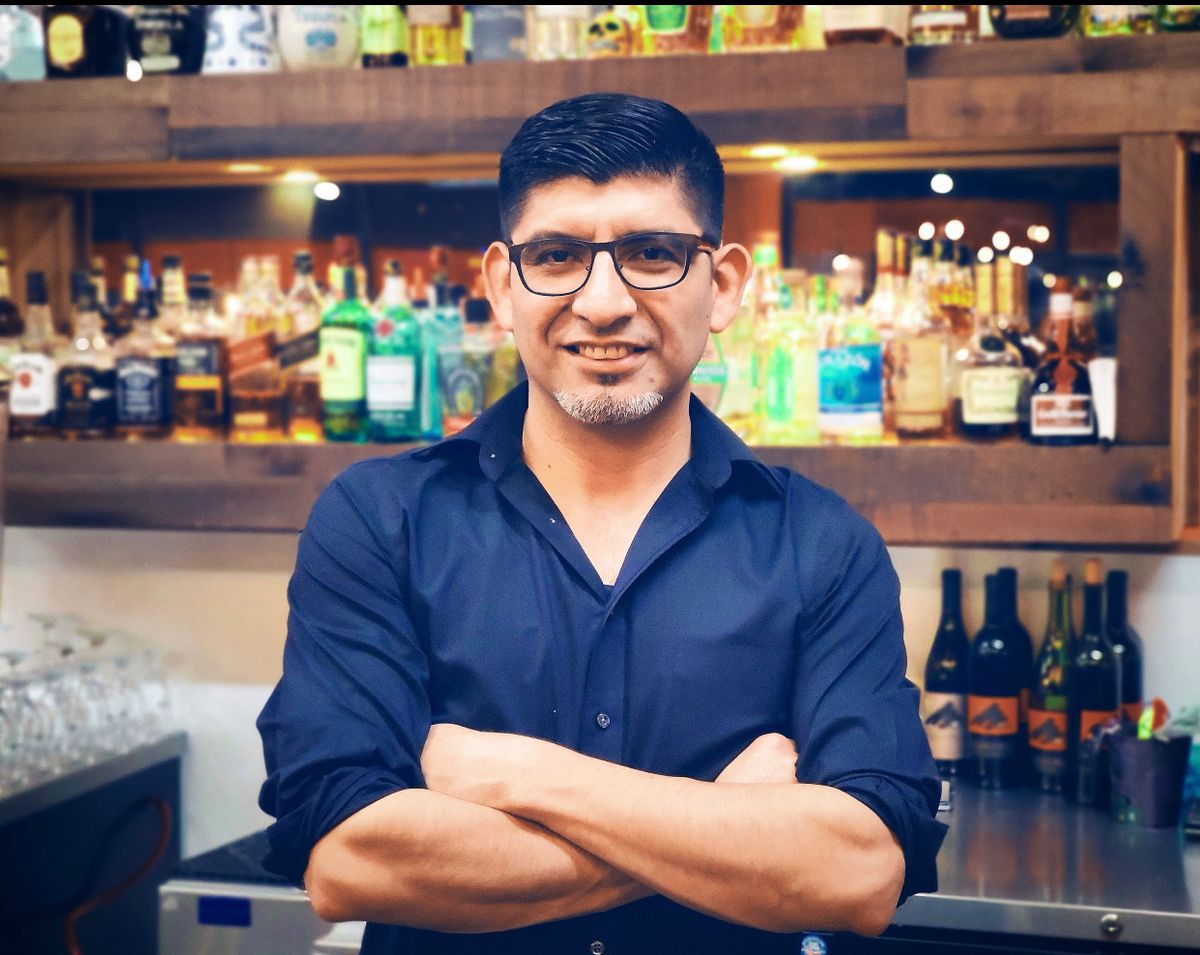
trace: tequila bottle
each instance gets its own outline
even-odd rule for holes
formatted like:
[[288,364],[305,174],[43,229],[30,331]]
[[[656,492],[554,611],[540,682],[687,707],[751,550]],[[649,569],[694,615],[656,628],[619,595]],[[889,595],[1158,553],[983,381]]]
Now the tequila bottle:
[[58,419],[57,356],[66,344],[66,340],[55,331],[48,299],[45,273],[37,270],[26,273],[26,330],[18,349],[9,362],[9,370],[13,380],[10,395],[10,435],[16,438],[46,437],[55,433]]
[[948,377],[950,331],[942,311],[931,299],[931,280],[928,243],[923,240],[919,255],[915,256],[905,299],[900,308],[892,343],[893,385],[895,400],[895,428],[899,435],[909,437],[938,437],[944,434],[949,420],[950,400]]
[[[171,430],[171,404],[176,353],[174,340],[161,326],[155,299],[155,287],[149,261],[142,262],[137,313],[133,331],[120,342],[116,352],[116,420],[118,431],[123,437],[134,439],[166,437]],[[174,267],[178,267],[178,259],[168,256],[166,262],[174,261]],[[164,274],[164,299],[167,284]]]
[[210,276],[206,272],[189,276],[188,299],[189,308],[178,339],[174,398],[175,438],[181,441],[219,440],[224,436],[228,421],[227,379],[228,371],[228,326],[214,305]]
[[280,363],[284,373],[288,436],[296,441],[315,442],[322,440],[323,432],[320,384],[319,331],[325,303],[313,277],[313,264],[311,253],[303,251],[295,253],[293,284],[285,301],[286,324],[290,330],[290,336],[280,348]]
[[342,300],[327,310],[322,319],[320,331],[320,388],[324,411],[324,433],[327,440],[363,442],[367,433],[366,382],[365,368],[367,347],[371,326],[371,314],[358,298],[356,270],[351,267],[342,269]]
[[398,261],[387,262],[383,293],[377,306],[366,361],[366,396],[370,439],[378,441],[405,441],[418,439],[421,432],[420,412],[421,328],[407,298],[405,281]]
[[109,437],[112,433],[116,409],[114,363],[112,350],[104,334],[93,287],[84,271],[72,272],[75,337],[59,349],[57,381],[59,412],[59,425],[62,436],[69,439]]

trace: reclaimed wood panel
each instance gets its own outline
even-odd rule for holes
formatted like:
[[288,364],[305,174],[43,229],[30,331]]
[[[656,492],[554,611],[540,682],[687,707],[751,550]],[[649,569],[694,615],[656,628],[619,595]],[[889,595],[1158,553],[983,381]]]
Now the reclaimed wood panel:
[[70,314],[70,297],[69,274],[75,263],[75,204],[71,193],[12,184],[0,186],[0,244],[8,248],[12,297],[22,310],[26,307],[25,272],[38,269],[46,273],[52,313],[60,330],[66,329]]

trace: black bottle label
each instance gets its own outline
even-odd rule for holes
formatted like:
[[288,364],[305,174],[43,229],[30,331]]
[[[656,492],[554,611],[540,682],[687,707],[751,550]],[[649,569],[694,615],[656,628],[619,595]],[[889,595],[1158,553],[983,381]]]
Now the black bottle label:
[[169,385],[171,374],[171,361],[167,358],[128,357],[118,361],[116,370],[117,388],[117,423],[123,425],[165,425],[169,419]]
[[177,346],[177,376],[182,379],[186,376],[205,376],[220,375],[220,348],[218,342],[192,342],[180,342]]
[[67,366],[60,370],[58,378],[59,391],[60,425],[64,431],[103,431],[111,427],[114,419],[114,373],[110,370],[103,370],[88,366]]
[[279,347],[278,358],[281,367],[287,368],[316,357],[319,353],[319,329],[315,329],[310,332],[306,333],[282,343]]

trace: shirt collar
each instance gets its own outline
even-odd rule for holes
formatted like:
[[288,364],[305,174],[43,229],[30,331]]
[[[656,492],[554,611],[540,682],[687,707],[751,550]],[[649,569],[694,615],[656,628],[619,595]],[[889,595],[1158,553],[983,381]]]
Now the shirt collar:
[[[740,438],[693,394],[689,406],[692,428],[692,467],[701,481],[714,491],[734,477],[747,477],[782,496],[786,493],[785,484],[774,470],[762,462]],[[474,446],[477,450],[479,469],[494,482],[515,462],[521,459],[521,442],[524,418],[528,403],[528,381],[515,387],[464,430],[414,453],[416,457],[431,458]]]

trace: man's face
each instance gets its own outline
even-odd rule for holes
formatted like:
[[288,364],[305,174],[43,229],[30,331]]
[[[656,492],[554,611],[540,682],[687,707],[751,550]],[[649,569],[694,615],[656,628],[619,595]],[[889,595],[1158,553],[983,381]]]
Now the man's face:
[[[613,424],[640,419],[688,394],[690,376],[703,351],[709,333],[722,330],[734,316],[746,276],[739,266],[741,246],[728,246],[711,255],[697,252],[683,281],[669,288],[647,291],[630,288],[619,276],[609,253],[597,253],[584,287],[573,294],[550,297],[533,294],[523,284],[502,242],[489,248],[484,266],[489,295],[501,326],[512,330],[532,387],[551,397],[572,417],[590,424]],[[532,189],[512,235],[514,245],[552,236],[601,242],[643,232],[674,232],[700,236],[701,228],[675,181],[656,177],[623,177],[601,185],[579,177],[556,181]]]

